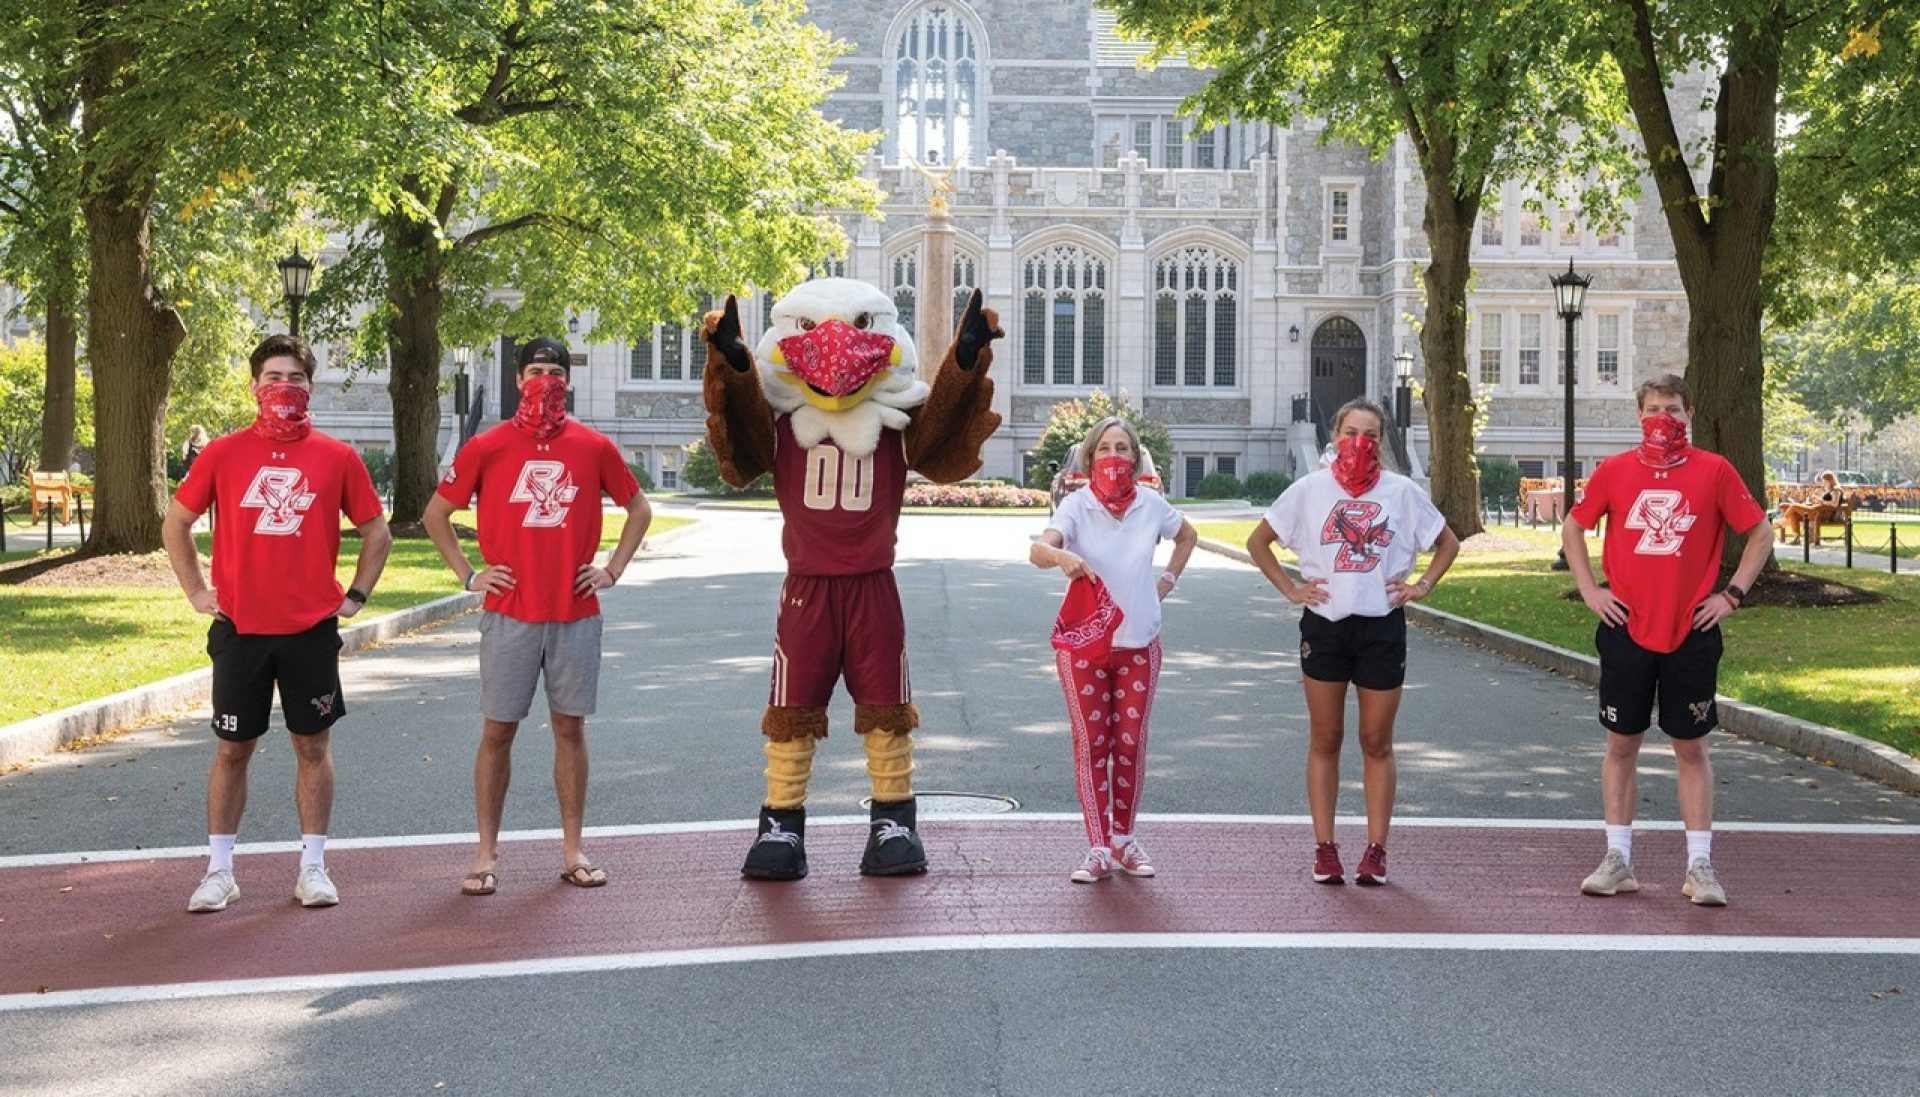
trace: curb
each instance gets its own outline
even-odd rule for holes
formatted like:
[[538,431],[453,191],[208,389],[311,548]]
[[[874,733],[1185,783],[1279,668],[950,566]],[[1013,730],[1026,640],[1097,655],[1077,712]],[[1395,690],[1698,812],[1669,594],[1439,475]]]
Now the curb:
[[[0,728],[0,769],[55,752],[70,742],[122,730],[206,703],[211,685],[211,668],[203,668],[101,697]],[[429,625],[456,618],[479,608],[482,595],[462,592],[354,624],[340,630],[343,656]],[[643,548],[665,544],[698,527],[696,522],[644,539]]]
[[[1920,795],[1920,760],[1858,735],[1791,716],[1721,695],[1717,699],[1721,728],[1740,737],[1775,746],[1817,762],[1828,764],[1909,794]],[[1593,685],[1599,682],[1598,659],[1423,605],[1407,605],[1408,618],[1499,654]],[[1251,557],[1245,551],[1202,538],[1199,547],[1252,565]]]

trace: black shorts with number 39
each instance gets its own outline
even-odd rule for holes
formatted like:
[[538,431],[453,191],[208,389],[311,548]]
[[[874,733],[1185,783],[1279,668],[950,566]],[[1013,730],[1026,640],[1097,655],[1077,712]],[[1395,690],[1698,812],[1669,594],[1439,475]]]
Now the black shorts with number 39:
[[1681,740],[1700,738],[1717,726],[1717,672],[1724,648],[1721,629],[1691,630],[1678,649],[1669,653],[1657,653],[1641,646],[1629,636],[1626,626],[1610,626],[1603,621],[1597,627],[1595,640],[1601,666],[1599,722],[1610,731],[1626,735],[1640,735],[1650,726],[1657,696],[1660,728],[1671,738]]
[[337,666],[341,644],[337,617],[328,617],[304,632],[285,635],[240,634],[226,617],[216,617],[208,631],[207,651],[212,660],[212,727],[218,738],[235,741],[255,740],[269,727],[274,690],[277,683],[287,730],[297,735],[312,735],[326,730],[346,712]]

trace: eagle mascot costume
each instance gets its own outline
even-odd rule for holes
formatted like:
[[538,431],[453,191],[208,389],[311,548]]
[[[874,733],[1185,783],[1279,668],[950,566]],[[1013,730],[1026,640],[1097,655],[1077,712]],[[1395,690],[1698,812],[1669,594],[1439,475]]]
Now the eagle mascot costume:
[[903,613],[892,570],[898,522],[909,471],[943,484],[963,479],[980,468],[980,447],[1002,421],[991,409],[991,342],[1005,335],[975,290],[931,386],[918,377],[918,354],[889,297],[868,283],[825,277],[800,284],[774,304],[769,328],[752,351],[744,342],[735,298],[704,319],[708,358],[703,382],[708,434],[724,480],[741,488],[770,471],[784,521],[783,550],[789,569],[780,594],[769,703],[762,718],[767,792],[742,875],[760,880],[796,880],[806,876],[805,806],[816,741],[827,736],[827,705],[842,676],[855,703],[854,728],[863,741],[871,786],[871,823],[860,872],[881,877],[925,872],[928,861],[916,828],[911,735],[920,718],[910,696]]

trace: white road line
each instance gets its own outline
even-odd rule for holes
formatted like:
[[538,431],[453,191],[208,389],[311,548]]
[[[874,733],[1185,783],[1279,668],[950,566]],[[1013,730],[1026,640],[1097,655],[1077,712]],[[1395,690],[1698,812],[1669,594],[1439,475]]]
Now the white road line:
[[[0,870],[61,865],[195,858],[208,854],[204,845],[144,849],[68,852],[0,857]],[[1716,822],[1718,832],[1920,837],[1920,824],[1841,824],[1770,822]],[[1431,829],[1516,829],[1600,831],[1597,821],[1581,819],[1514,819],[1403,816],[1393,819],[1396,828]],[[585,828],[586,839],[735,831],[749,837],[753,820],[730,819]],[[330,839],[329,850],[400,848],[474,844],[473,832]],[[1142,823],[1238,825],[1308,825],[1311,819],[1300,815],[1142,813]],[[1080,822],[1079,813],[1015,811],[929,815],[922,819],[923,828],[951,821],[974,823]],[[237,855],[299,852],[298,841],[245,843],[235,848]],[[808,828],[868,825],[869,817],[861,815],[833,815],[808,818]],[[556,829],[503,832],[499,839],[504,842],[558,841],[562,834]],[[1675,819],[1636,822],[1640,831],[1681,831],[1684,825]],[[1365,817],[1339,816],[1339,826],[1364,826]]]
[[1920,955],[1920,938],[1804,938],[1749,936],[1357,933],[1134,933],[1130,934],[1026,934],[905,937],[615,954],[365,972],[108,988],[0,996],[0,1012],[265,994],[330,992],[343,989],[561,974],[578,974],[734,963],[951,951],[1147,949],[1256,950],[1358,949],[1456,951],[1871,955]]

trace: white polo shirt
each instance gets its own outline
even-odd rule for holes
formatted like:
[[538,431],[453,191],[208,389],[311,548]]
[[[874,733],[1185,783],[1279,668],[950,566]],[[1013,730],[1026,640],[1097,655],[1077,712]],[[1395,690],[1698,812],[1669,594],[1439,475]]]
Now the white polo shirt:
[[1141,487],[1123,517],[1117,520],[1094,496],[1090,487],[1082,487],[1063,498],[1047,526],[1061,535],[1065,547],[1081,557],[1106,586],[1125,617],[1113,641],[1115,648],[1145,648],[1161,631],[1161,608],[1156,584],[1160,573],[1152,561],[1158,541],[1174,537],[1181,529],[1182,515],[1157,492]]
[[1445,528],[1445,520],[1422,487],[1406,477],[1383,469],[1374,488],[1356,499],[1339,486],[1330,469],[1322,468],[1295,482],[1271,505],[1264,517],[1282,545],[1298,554],[1302,576],[1327,579],[1328,602],[1312,609],[1319,616],[1334,621],[1354,614],[1378,618],[1393,612],[1385,583],[1409,576],[1420,552],[1430,549]]

